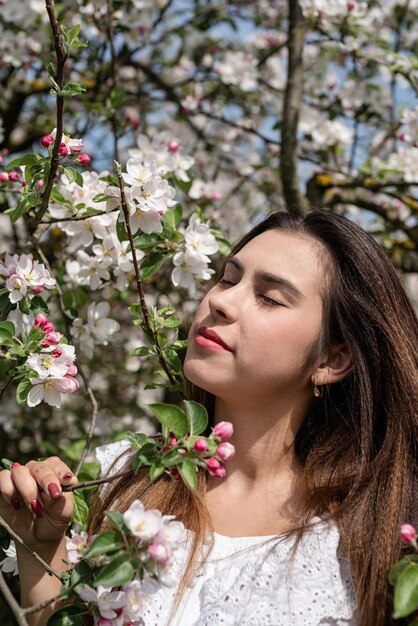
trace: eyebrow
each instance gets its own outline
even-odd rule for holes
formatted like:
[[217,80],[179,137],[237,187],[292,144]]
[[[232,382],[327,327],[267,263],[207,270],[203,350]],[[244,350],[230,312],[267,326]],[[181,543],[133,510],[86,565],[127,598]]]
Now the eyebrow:
[[[298,300],[303,299],[304,297],[300,290],[290,281],[282,277],[277,276],[269,272],[259,271],[255,271],[255,278],[260,281],[270,283],[277,286],[286,292],[291,299]],[[225,266],[229,264],[233,265],[236,269],[242,273],[244,272],[244,268],[241,262],[235,257],[226,259]]]

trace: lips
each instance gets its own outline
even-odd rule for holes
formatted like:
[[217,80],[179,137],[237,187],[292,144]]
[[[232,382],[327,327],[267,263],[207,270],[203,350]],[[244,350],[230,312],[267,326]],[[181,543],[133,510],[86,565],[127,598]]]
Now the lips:
[[226,350],[232,351],[230,347],[223,341],[215,331],[206,327],[200,327],[197,332],[197,336],[203,337],[217,344]]

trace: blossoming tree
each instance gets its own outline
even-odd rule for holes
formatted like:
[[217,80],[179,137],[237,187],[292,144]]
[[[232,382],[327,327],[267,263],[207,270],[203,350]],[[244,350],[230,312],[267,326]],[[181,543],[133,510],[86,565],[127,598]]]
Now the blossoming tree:
[[[195,466],[202,464],[214,475],[224,475],[223,463],[233,455],[232,446],[213,435],[204,438],[200,410],[190,404],[178,409],[182,392],[181,357],[187,325],[200,289],[214,274],[214,264],[251,221],[274,207],[301,213],[313,206],[348,215],[373,232],[411,285],[418,268],[418,130],[417,1],[396,0],[359,2],[352,0],[261,0],[257,2],[112,0],[64,0],[55,6],[53,0],[4,1],[0,3],[0,78],[2,86],[0,134],[0,445],[5,459],[21,459],[58,454],[83,470],[83,479],[97,479],[98,467],[88,455],[93,441],[123,438],[128,430],[153,434],[156,418],[166,430],[164,442],[154,441],[150,465],[155,479],[162,471],[192,483]],[[110,592],[104,585],[83,592],[95,614],[112,621],[133,588]],[[165,440],[190,455],[169,465]],[[163,563],[170,547],[157,542],[150,552],[154,564]],[[83,498],[77,495],[75,520],[82,523],[88,510]],[[118,532],[131,532],[119,521]]]

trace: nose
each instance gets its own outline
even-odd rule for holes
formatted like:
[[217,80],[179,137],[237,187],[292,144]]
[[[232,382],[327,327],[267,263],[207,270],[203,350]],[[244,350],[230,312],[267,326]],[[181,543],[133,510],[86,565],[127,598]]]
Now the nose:
[[225,321],[232,322],[237,318],[237,312],[238,296],[233,286],[225,290],[221,290],[216,287],[210,291],[208,295],[208,301],[210,312],[214,318],[220,318]]

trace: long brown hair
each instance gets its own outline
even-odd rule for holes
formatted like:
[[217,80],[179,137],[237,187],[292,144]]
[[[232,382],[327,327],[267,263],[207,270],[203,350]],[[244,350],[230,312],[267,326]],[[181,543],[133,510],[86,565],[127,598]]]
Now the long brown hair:
[[[332,261],[324,302],[324,316],[322,330],[316,346],[318,355],[324,346],[344,342],[349,349],[353,364],[351,372],[340,382],[328,386],[322,397],[313,403],[295,439],[294,446],[295,454],[304,470],[307,488],[301,527],[317,514],[329,511],[338,524],[343,548],[348,557],[356,590],[360,626],[388,626],[392,623],[392,594],[387,579],[389,569],[402,555],[403,549],[399,537],[400,523],[418,523],[418,483],[417,468],[418,432],[418,321],[396,271],[374,239],[350,220],[324,211],[313,211],[303,217],[281,212],[272,213],[240,240],[233,250],[233,255],[259,234],[275,228],[317,239],[326,248]],[[206,478],[201,474],[197,493],[191,493],[184,484],[164,478],[151,485],[146,474],[125,479],[108,491],[105,498],[93,507],[90,525],[91,533],[103,527],[104,511],[117,503],[118,510],[125,510],[134,498],[140,498],[146,507],[155,507],[168,514],[176,514],[195,535],[190,561],[181,585],[180,594],[192,574],[192,563],[199,551],[205,531],[210,529],[210,519],[204,505]],[[198,389],[201,401],[211,410],[213,397]]]

